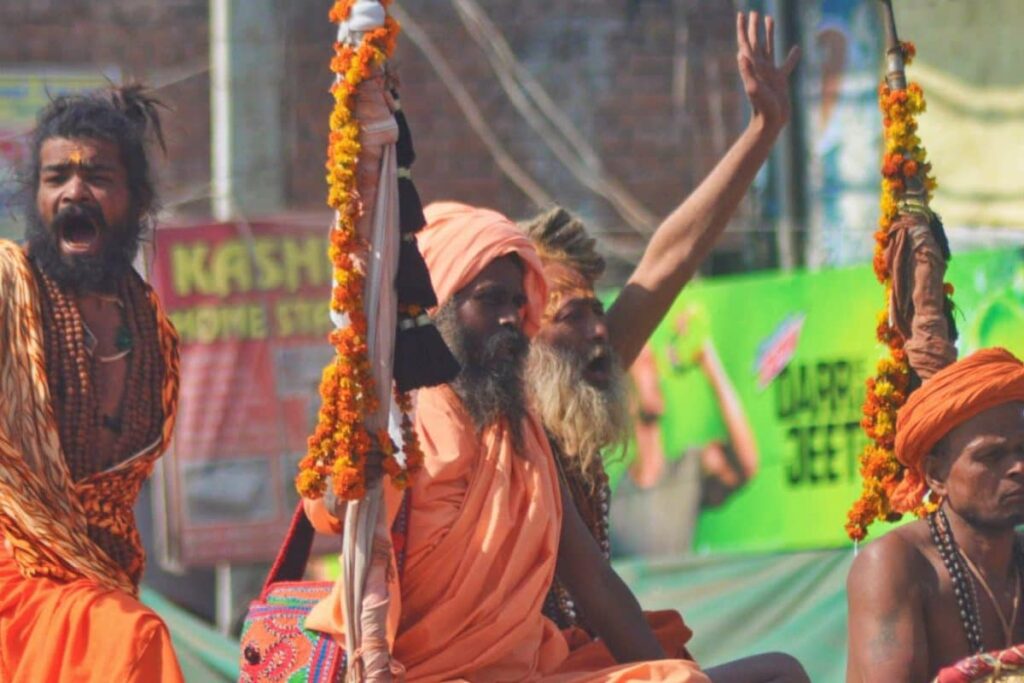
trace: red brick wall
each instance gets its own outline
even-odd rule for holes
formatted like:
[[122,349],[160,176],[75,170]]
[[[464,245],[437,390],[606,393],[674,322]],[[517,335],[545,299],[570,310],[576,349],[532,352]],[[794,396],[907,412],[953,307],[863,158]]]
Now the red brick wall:
[[[534,74],[597,151],[608,173],[658,218],[670,211],[707,173],[742,126],[746,115],[736,72],[732,3],[718,1],[620,0],[599,3],[588,0],[489,0],[480,3],[502,32],[521,63]],[[504,175],[483,143],[466,123],[462,113],[432,65],[409,39],[401,41],[396,61],[402,84],[403,102],[413,127],[418,156],[414,176],[425,200],[449,198],[490,205],[518,218],[537,210],[531,201]],[[426,31],[478,105],[508,153],[558,201],[583,214],[596,228],[620,235],[606,246],[618,253],[635,253],[642,242],[607,202],[576,180],[510,103],[483,52],[469,35],[450,4],[436,0],[405,0],[401,6]],[[322,196],[319,165],[301,160],[318,158],[330,102],[322,94],[316,102],[297,94],[293,109],[298,136],[293,156],[290,196],[299,204],[313,204]],[[295,88],[329,78],[324,65],[327,49],[289,43],[290,73],[301,73]],[[318,40],[330,40],[317,17],[306,14],[294,20],[305,28],[290,34],[293,39],[317,30]],[[680,64],[686,65],[685,90],[673,92]],[[676,52],[682,30],[686,32],[684,60]],[[727,241],[726,247],[748,249],[738,236]],[[717,111],[705,93],[715,91]]]
[[[91,69],[101,72],[114,67],[126,78],[138,78],[156,87],[160,98],[171,108],[163,117],[168,146],[167,159],[158,163],[163,200],[175,211],[208,213],[209,157],[209,104],[207,3],[195,0],[108,0],[101,2],[81,0],[4,0],[0,5],[0,70],[6,65]],[[199,199],[179,204],[196,195]]]
[[[747,115],[735,69],[732,2],[709,0],[477,0],[504,35],[518,59],[538,79],[598,153],[607,173],[659,219],[692,190],[738,133]],[[207,3],[196,0],[5,0],[0,6],[0,64],[56,64],[110,66],[154,84],[174,111],[166,114],[169,158],[161,173],[164,200],[175,213],[202,214],[209,211],[209,95]],[[440,0],[403,0],[403,9],[426,30],[485,116],[507,153],[556,200],[583,215],[595,229],[611,233],[606,249],[628,258],[643,242],[601,195],[585,188],[556,157],[509,102],[481,48],[469,37],[451,4]],[[431,64],[408,39],[401,41],[396,63],[419,157],[413,174],[425,200],[451,198],[493,206],[518,219],[538,208],[501,172],[489,151],[472,130]],[[286,78],[282,84],[264,84],[271,93],[280,86],[286,169],[285,194],[290,210],[315,211],[323,207],[323,153],[329,104],[327,62],[334,30],[325,17],[329,1],[280,3],[280,22]],[[725,240],[725,250],[740,250],[750,265],[764,265],[765,248],[746,244],[740,231]],[[612,258],[619,277],[627,265]]]

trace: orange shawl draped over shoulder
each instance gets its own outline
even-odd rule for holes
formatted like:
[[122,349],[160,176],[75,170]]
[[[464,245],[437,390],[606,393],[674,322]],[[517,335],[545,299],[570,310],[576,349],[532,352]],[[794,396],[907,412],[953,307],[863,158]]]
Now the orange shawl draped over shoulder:
[[[60,580],[89,579],[97,584],[135,595],[141,570],[142,555],[132,509],[142,483],[152,470],[153,463],[169,444],[176,411],[178,379],[177,336],[160,309],[154,293],[149,294],[156,311],[161,350],[165,362],[164,385],[162,393],[164,422],[159,443],[112,468],[80,481],[73,481],[62,451],[46,376],[38,289],[25,252],[16,244],[0,240],[0,530],[13,547],[15,559],[23,576],[44,576]],[[136,567],[121,567],[90,539],[87,528],[90,524],[130,540],[138,549]]]
[[508,426],[502,421],[478,433],[468,413],[449,386],[419,392],[416,417],[425,458],[424,469],[412,486],[405,568],[401,579],[402,615],[394,655],[407,667],[410,679],[443,680],[466,677],[476,680],[526,680],[543,671],[553,671],[566,656],[569,648],[553,623],[541,615],[542,604],[554,575],[562,509],[554,463],[538,423],[530,417],[525,423],[523,453],[516,454]]
[[[446,386],[418,391],[416,421],[425,457],[424,469],[411,484],[405,564],[400,579],[400,615],[393,610],[394,656],[405,668],[408,681],[542,681],[546,683],[642,681],[708,682],[694,662],[674,659],[617,666],[600,640],[570,651],[569,643],[553,622],[542,615],[541,606],[554,576],[563,509],[554,462],[539,422],[532,416],[526,419],[522,452],[517,454],[508,426],[500,423],[478,432],[458,397]],[[337,635],[344,632],[339,611],[326,612],[332,601],[323,602],[319,616],[307,618],[307,626]],[[389,513],[395,510],[398,497],[389,492]]]
[[[23,250],[15,244],[0,240],[0,531],[13,550],[13,556],[0,545],[0,680],[22,683],[42,681],[108,681],[177,683],[182,680],[167,629],[158,616],[135,599],[144,557],[133,514],[135,499],[155,460],[168,445],[174,421],[178,381],[177,337],[151,291],[149,297],[155,309],[165,370],[162,397],[164,421],[159,442],[110,469],[74,482],[64,458],[47,383],[37,284]],[[128,540],[133,556],[126,567],[119,564],[89,537],[89,525]]]

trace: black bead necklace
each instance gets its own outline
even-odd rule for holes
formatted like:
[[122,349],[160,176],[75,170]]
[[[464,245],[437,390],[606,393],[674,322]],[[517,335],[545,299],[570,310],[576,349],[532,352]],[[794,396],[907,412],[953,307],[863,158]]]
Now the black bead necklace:
[[932,539],[946,568],[950,575],[961,620],[968,642],[969,651],[973,654],[978,654],[984,651],[983,639],[979,605],[976,589],[956,543],[947,517],[943,510],[940,509],[927,517]]
[[[970,650],[974,655],[984,651],[979,602],[976,585],[970,574],[963,554],[956,542],[947,516],[941,508],[927,517],[932,539],[949,573],[953,584],[955,596]],[[1021,581],[1021,570],[1024,566],[1024,547],[1019,538],[1015,538],[1013,552],[1016,580]],[[1016,598],[1014,604],[1014,613],[1019,607]],[[1009,627],[1011,631],[1015,619],[1015,615]],[[995,599],[991,594],[993,604]],[[1000,608],[994,604],[995,609]],[[1012,633],[1007,636],[1012,638]]]

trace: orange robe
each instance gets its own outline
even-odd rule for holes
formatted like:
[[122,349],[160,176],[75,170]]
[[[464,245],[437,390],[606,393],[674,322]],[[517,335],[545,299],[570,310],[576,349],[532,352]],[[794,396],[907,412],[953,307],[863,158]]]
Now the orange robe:
[[[560,449],[549,440],[556,464],[571,500],[578,510],[583,521],[599,546],[607,548],[606,527],[607,504],[610,494],[607,475],[602,461],[598,459],[592,464],[594,477],[598,483],[596,492],[587,478],[576,468],[571,466],[571,461]],[[545,614],[562,627],[573,652],[590,644],[594,639],[591,634],[594,630],[586,621],[584,616],[566,608],[562,600],[572,598],[569,588],[556,579],[545,602]],[[693,633],[685,624],[680,613],[674,610],[644,612],[644,617],[667,655],[671,658],[692,659],[686,645]],[[588,656],[592,657],[596,648],[590,648]],[[601,648],[609,659],[606,648]]]
[[64,583],[45,578],[23,579],[10,555],[0,548],[0,679],[6,683],[30,683],[68,681],[82,682],[169,683],[184,680],[176,660],[167,628],[157,614],[126,593],[82,579]]
[[[417,398],[416,421],[425,457],[424,469],[412,483],[404,566],[401,573],[398,609],[392,609],[393,653],[411,681],[625,681],[656,680],[703,683],[709,680],[692,661],[673,659],[618,666],[599,640],[571,651],[566,637],[540,610],[554,575],[561,525],[561,499],[554,460],[540,424],[532,415],[525,420],[523,453],[516,453],[509,430],[501,422],[478,433],[463,406],[450,387],[420,390]],[[307,620],[307,626],[337,635],[344,629],[335,605],[323,603]],[[307,505],[318,527],[329,531],[330,525],[315,505]],[[393,515],[396,497],[391,494],[388,509]]]
[[[151,291],[164,363],[163,422],[160,438],[141,452],[110,469],[77,481],[73,480],[62,451],[47,382],[37,283],[22,249],[0,239],[0,531],[5,541],[0,547],[0,681],[6,683],[142,681],[160,683],[184,681],[172,651],[169,635],[158,616],[135,598],[143,557],[132,508],[144,480],[168,443],[173,426],[177,394],[177,338]],[[101,529],[131,549],[127,565],[117,562],[89,536],[89,527]]]

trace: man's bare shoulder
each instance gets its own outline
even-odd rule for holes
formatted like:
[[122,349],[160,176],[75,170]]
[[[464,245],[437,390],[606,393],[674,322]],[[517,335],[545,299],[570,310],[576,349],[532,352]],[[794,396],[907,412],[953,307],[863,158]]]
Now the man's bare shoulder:
[[932,543],[927,523],[921,519],[893,530],[865,546],[858,554],[851,567],[848,579],[848,592],[859,593],[863,591],[906,594],[905,592],[920,586],[921,579],[934,573],[932,562],[929,557]]

